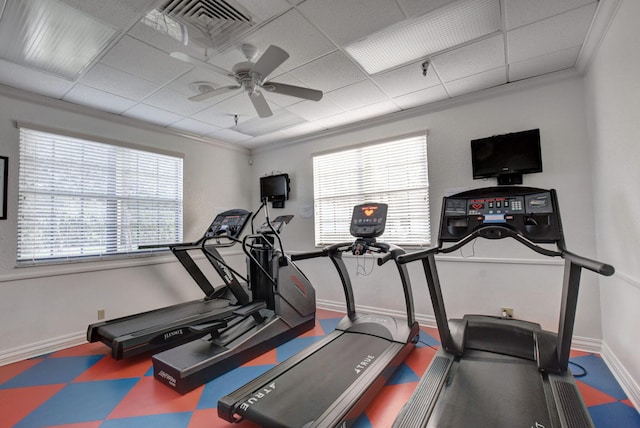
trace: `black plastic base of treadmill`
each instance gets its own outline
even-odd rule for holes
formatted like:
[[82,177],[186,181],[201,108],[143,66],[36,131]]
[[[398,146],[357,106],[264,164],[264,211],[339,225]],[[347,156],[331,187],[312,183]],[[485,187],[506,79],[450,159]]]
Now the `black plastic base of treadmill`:
[[[292,328],[286,328],[282,331],[254,345],[246,347],[229,348],[212,343],[205,339],[200,339],[194,342],[188,343],[182,346],[195,348],[189,354],[202,358],[200,362],[196,364],[190,362],[186,368],[172,362],[174,351],[185,352],[175,348],[153,356],[153,362],[154,378],[182,394],[186,393],[247,362],[315,327],[315,318],[312,318]],[[260,331],[257,335],[264,333],[268,337],[269,333]]]

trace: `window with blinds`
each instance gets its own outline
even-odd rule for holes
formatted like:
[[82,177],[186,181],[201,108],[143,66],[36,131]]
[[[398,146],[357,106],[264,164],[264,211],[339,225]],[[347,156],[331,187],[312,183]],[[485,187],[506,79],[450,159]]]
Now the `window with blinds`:
[[385,233],[380,239],[394,244],[408,246],[428,246],[431,240],[429,212],[427,151],[426,134],[402,138],[397,140],[314,156],[313,161],[314,191],[315,245],[319,246],[352,240],[349,230],[353,206],[367,202],[385,203],[389,205]]
[[122,146],[98,142],[20,127],[19,190],[17,244],[17,264],[60,261],[73,261],[85,258],[137,253],[140,244],[179,242],[183,239],[182,221],[183,217],[183,161],[181,157],[145,151]]

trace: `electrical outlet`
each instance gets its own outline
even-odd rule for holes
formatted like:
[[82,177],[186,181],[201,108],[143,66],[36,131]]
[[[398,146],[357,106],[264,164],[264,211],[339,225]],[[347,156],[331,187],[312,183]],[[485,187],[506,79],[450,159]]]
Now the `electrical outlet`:
[[105,314],[106,316],[105,309],[98,309],[97,314],[97,319],[100,320],[101,320],[105,319]]
[[513,318],[514,314],[514,309],[510,307],[501,307],[500,312],[501,310],[501,316],[505,318]]

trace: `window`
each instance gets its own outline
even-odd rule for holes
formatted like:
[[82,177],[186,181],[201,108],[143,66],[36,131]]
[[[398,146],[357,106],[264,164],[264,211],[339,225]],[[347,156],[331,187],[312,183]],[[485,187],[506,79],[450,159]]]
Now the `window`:
[[183,162],[182,157],[139,150],[114,144],[107,144],[20,127],[19,194],[18,211],[17,256],[18,264],[49,261],[77,260],[81,258],[136,253],[140,244],[182,242],[183,203],[182,198]]
[[315,228],[315,243],[319,246],[352,240],[349,232],[353,206],[367,202],[387,203],[389,207],[385,232],[382,239],[398,245],[411,246],[426,246],[430,244],[430,234],[426,134],[416,136],[402,137],[397,140],[314,156],[313,161]]

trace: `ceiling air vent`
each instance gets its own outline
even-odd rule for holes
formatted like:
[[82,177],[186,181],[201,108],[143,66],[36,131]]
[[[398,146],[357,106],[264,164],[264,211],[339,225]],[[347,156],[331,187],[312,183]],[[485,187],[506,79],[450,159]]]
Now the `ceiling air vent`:
[[[255,23],[250,13],[243,7],[233,0],[167,0],[157,9],[186,25],[189,30],[190,38],[200,42],[206,46],[218,48],[229,43],[252,27]],[[194,29],[200,33],[194,34]]]

